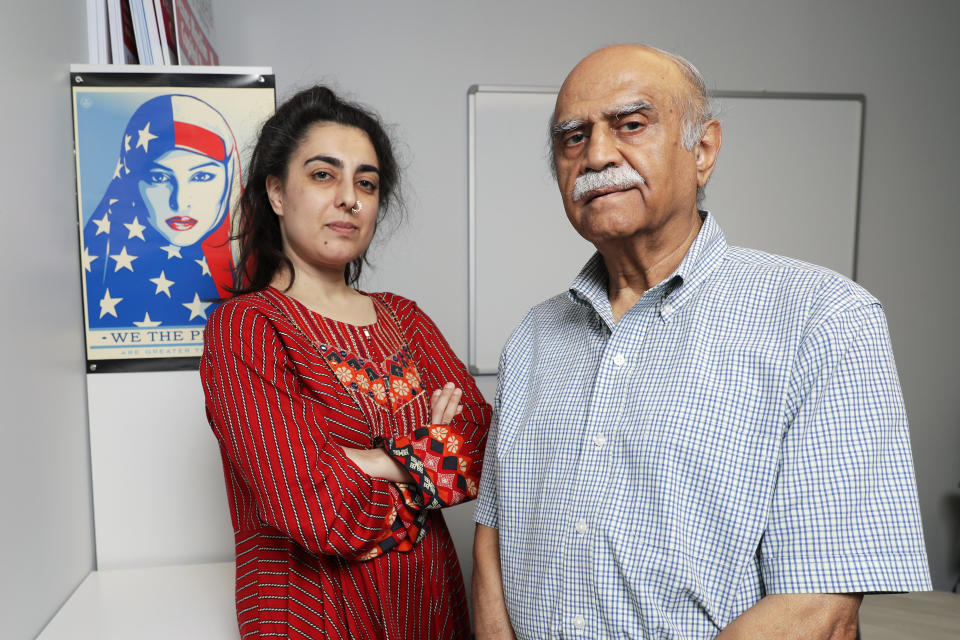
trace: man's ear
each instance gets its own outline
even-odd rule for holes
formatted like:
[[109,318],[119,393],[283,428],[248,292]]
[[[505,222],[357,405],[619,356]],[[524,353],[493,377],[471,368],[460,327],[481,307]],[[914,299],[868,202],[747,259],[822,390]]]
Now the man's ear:
[[282,184],[282,180],[275,176],[269,175],[266,179],[266,192],[272,208],[277,215],[283,216]]
[[722,128],[719,121],[711,119],[704,126],[703,135],[694,149],[697,173],[697,184],[699,188],[705,187],[713,171],[722,142]]

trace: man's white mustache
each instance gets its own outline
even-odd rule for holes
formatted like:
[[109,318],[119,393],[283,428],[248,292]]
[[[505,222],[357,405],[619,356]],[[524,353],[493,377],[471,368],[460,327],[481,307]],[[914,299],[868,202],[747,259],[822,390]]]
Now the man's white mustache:
[[572,196],[575,202],[580,201],[592,192],[611,187],[622,190],[633,187],[646,185],[645,180],[631,165],[625,163],[621,165],[608,167],[598,172],[593,172],[577,176]]

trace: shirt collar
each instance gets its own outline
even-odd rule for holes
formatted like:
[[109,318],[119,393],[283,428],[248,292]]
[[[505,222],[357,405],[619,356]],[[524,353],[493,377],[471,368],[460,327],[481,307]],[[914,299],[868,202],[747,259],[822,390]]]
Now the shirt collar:
[[[724,234],[712,215],[706,211],[701,211],[703,224],[694,241],[675,271],[646,293],[653,293],[659,298],[660,314],[664,321],[678,311],[720,263],[726,253],[727,245]],[[611,329],[616,324],[613,320],[608,295],[608,276],[602,256],[597,251],[583,267],[569,288],[568,297],[575,302],[590,305]]]

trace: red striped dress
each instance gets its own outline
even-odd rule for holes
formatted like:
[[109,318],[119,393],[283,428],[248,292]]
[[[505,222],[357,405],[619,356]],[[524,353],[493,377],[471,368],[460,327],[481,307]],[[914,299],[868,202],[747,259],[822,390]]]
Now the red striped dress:
[[[360,327],[326,319],[272,288],[223,303],[211,316],[205,329],[205,348],[201,366],[209,422],[220,444],[236,544],[236,602],[241,636],[252,637],[425,640],[469,638],[470,630],[463,582],[454,546],[439,509],[475,497],[491,410],[433,322],[412,301],[387,293],[370,295],[377,313],[376,324]],[[383,446],[410,471],[417,485],[402,485],[366,475],[344,455],[341,446],[360,448]],[[429,425],[429,395],[449,380],[463,389],[463,413],[449,425]]]

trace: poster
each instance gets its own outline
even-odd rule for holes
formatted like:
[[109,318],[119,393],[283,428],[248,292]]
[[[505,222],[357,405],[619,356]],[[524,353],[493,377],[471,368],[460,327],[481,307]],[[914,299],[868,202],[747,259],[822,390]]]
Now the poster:
[[71,74],[76,158],[81,277],[88,372],[194,368],[201,353],[204,323],[220,300],[229,296],[235,252],[230,240],[234,210],[243,180],[244,164],[261,125],[275,110],[274,76],[261,73],[142,73],[76,70]]
[[179,59],[179,63],[185,65],[218,65],[219,58],[212,44],[213,32],[213,24],[211,0],[175,0],[173,5],[176,25],[176,40]]

